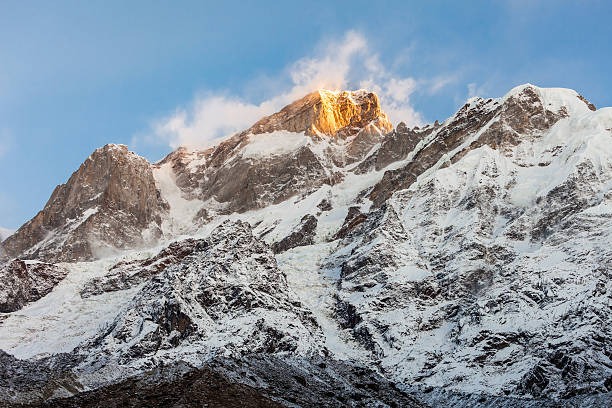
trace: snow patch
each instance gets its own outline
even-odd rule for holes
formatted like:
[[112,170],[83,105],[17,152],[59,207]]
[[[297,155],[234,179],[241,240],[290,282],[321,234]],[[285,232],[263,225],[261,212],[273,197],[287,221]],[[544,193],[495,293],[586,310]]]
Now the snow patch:
[[95,335],[108,324],[110,324],[122,306],[128,303],[140,286],[127,290],[107,293],[83,299],[80,295],[80,291],[85,283],[95,277],[101,276],[118,260],[109,259],[100,261],[87,263],[59,264],[63,267],[69,268],[70,272],[49,294],[17,311],[9,314],[0,314],[5,319],[0,319],[0,349],[21,359],[34,358],[71,351],[85,340]]
[[289,154],[308,144],[311,139],[303,133],[297,133],[282,131],[277,131],[270,133],[253,135],[249,135],[249,142],[242,150],[242,158],[255,158],[268,157],[278,155]]
[[184,197],[182,192],[176,183],[176,177],[172,167],[171,163],[166,163],[157,168],[153,168],[153,174],[157,188],[161,191],[161,195],[168,203],[170,208],[168,213],[164,218],[162,222],[162,232],[167,236],[180,236],[185,234],[194,230],[194,219],[205,203],[196,199],[188,199]]

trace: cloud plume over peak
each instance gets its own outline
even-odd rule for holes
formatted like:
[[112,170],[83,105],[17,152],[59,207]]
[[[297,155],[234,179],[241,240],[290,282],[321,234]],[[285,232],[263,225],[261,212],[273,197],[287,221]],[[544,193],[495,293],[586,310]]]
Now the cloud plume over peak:
[[375,92],[379,95],[383,108],[394,123],[404,121],[410,124],[422,124],[422,117],[411,105],[411,96],[420,84],[415,78],[396,75],[384,65],[376,52],[372,49],[363,35],[354,31],[347,31],[341,39],[327,42],[320,47],[318,52],[300,59],[289,65],[280,75],[288,85],[283,86],[275,85],[276,89],[266,90],[275,96],[259,102],[253,102],[233,94],[214,92],[204,93],[197,97],[189,107],[177,109],[173,114],[155,122],[148,141],[163,141],[173,148],[184,146],[196,148],[209,146],[222,138],[248,127],[262,117],[278,111],[284,106],[317,89],[351,89],[364,88]]

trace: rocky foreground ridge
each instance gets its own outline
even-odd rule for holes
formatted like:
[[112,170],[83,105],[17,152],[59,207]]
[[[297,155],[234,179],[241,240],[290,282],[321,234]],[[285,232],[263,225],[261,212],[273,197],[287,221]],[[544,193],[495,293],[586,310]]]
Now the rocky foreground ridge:
[[612,256],[612,109],[595,107],[574,91],[523,85],[496,99],[472,98],[446,121],[422,127],[391,126],[374,93],[316,91],[207,150],[179,149],[154,165],[121,146],[109,145],[94,152],[64,185],[58,186],[43,211],[0,244],[0,275],[6,284],[0,290],[0,399],[4,404],[94,406],[100,398],[136,405],[185,406],[190,402],[167,394],[185,395],[220,406],[506,406],[511,407],[608,406],[612,389],[612,316],[610,312]]

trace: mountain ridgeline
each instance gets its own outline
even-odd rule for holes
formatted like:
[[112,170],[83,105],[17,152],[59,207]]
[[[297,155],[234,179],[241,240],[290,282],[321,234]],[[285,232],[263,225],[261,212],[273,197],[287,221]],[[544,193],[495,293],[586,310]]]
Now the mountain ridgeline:
[[317,90],[206,150],[180,148],[153,164],[119,144],[98,148],[51,197],[41,212],[0,243],[0,361],[0,403],[11,406],[98,406],[100,399],[133,406],[297,406],[604,407],[612,401],[612,312],[612,108],[597,108],[573,90],[524,85],[499,98],[472,98],[447,120],[422,127],[392,126],[374,92]]

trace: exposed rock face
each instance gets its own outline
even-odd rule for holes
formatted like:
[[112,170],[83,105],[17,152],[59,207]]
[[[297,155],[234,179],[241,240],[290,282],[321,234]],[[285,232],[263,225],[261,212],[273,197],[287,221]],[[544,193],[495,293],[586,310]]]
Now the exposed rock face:
[[356,228],[367,219],[367,215],[363,214],[358,207],[350,207],[346,216],[344,222],[342,226],[335,235],[334,238],[335,239],[345,238],[348,234]]
[[274,253],[279,253],[298,246],[311,245],[313,244],[316,233],[317,222],[317,218],[310,214],[306,215],[300,220],[300,224],[289,235],[271,246]]
[[50,292],[68,273],[67,269],[51,264],[36,262],[24,261],[16,259],[0,267],[0,281],[2,284],[0,287],[0,312],[4,313],[16,311],[20,309],[28,303],[33,302],[41,298]]
[[[370,368],[320,357],[296,358],[269,355],[247,356],[236,359],[219,357],[201,367],[195,368],[184,362],[173,362],[167,365],[157,366],[147,371],[99,388],[78,393],[81,386],[68,371],[61,372],[56,361],[52,358],[33,364],[15,359],[0,350],[0,400],[4,407],[100,407],[100,402],[112,406],[181,407],[206,406],[222,408],[265,407],[312,407],[316,406],[333,407],[391,407],[424,408],[424,405]],[[41,388],[45,390],[46,395],[59,394],[64,396],[50,400],[40,393]],[[70,367],[70,362],[61,369]],[[13,402],[22,400],[25,404]]]
[[167,205],[156,188],[149,163],[145,159],[130,152],[122,145],[108,145],[95,151],[70,178],[67,183],[57,187],[43,210],[1,244],[9,256],[52,261],[71,261],[90,260],[102,255],[111,254],[114,250],[137,247],[159,235],[160,216],[166,209]]
[[[314,407],[387,407],[425,408],[423,404],[369,367],[317,356],[309,358],[284,358],[280,356],[258,356],[227,362],[220,367],[227,376],[252,387],[256,387],[262,392],[280,402],[285,406]],[[238,374],[242,368],[244,374]]]
[[287,106],[277,113],[262,119],[253,125],[246,133],[258,134],[275,132],[281,130],[298,133],[304,132],[309,135],[314,136],[322,134],[334,137],[344,138],[355,135],[368,126],[374,126],[381,132],[385,133],[392,130],[392,126],[381,108],[377,95],[363,90],[350,92],[344,91],[337,91],[319,90]]
[[115,384],[110,385],[69,397],[53,400],[49,403],[27,405],[33,408],[37,407],[74,408],[101,408],[101,401],[105,406],[116,407],[126,407],[168,408],[197,407],[195,406],[226,408],[282,408],[284,405],[267,397],[262,391],[239,383],[229,381],[222,375],[208,368],[187,371],[186,366],[183,373],[173,368],[155,369],[145,375],[136,376]]
[[321,211],[329,211],[333,209],[333,207],[331,203],[328,199],[324,198],[326,199],[321,200],[317,206],[317,208]]
[[[223,213],[241,212],[264,207],[284,201],[293,196],[314,191],[324,184],[333,184],[334,180],[316,155],[308,147],[304,146],[296,151],[272,157],[265,157],[255,160],[241,156],[232,151],[222,159],[218,150],[208,151],[195,167],[192,161],[192,155],[186,152],[177,152],[165,159],[159,168],[172,172],[178,186],[187,198],[211,202],[213,210]],[[219,167],[214,164],[218,161],[223,162]],[[225,149],[223,142],[219,148]]]
[[355,172],[361,174],[369,172],[373,170],[381,170],[393,163],[404,159],[414,150],[421,141],[427,140],[428,136],[437,129],[440,125],[429,125],[423,128],[416,127],[412,129],[408,128],[405,123],[400,122],[396,129],[386,135],[382,140],[380,148],[367,158],[360,163]]
[[123,290],[128,289],[139,284],[144,283],[170,266],[180,264],[184,258],[190,255],[200,247],[200,241],[193,239],[189,239],[173,243],[153,257],[144,260],[140,260],[125,262],[120,262],[111,267],[109,271],[103,276],[93,279],[85,284],[84,288],[81,291],[81,296],[85,298],[108,292]]

